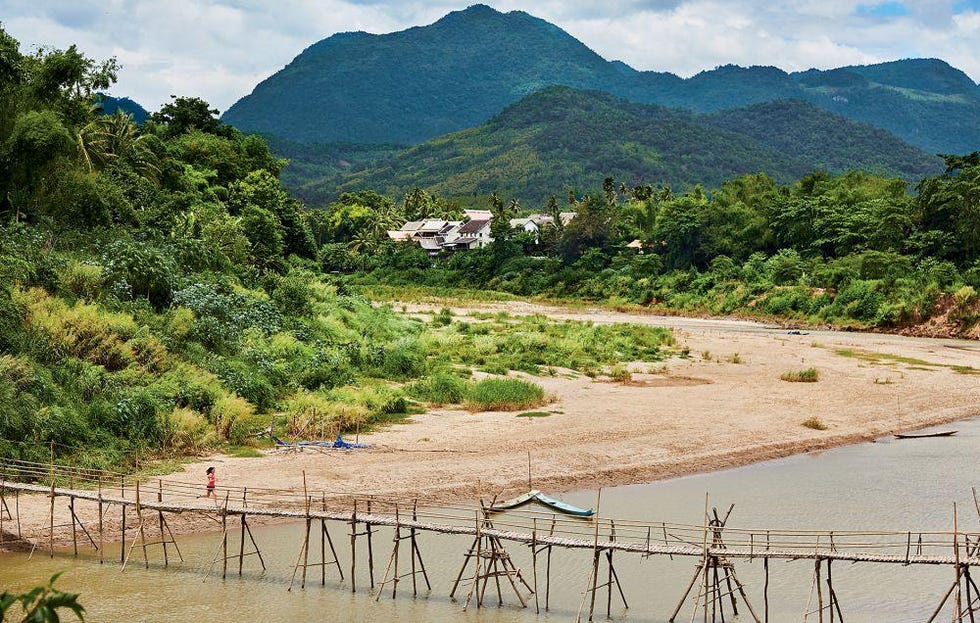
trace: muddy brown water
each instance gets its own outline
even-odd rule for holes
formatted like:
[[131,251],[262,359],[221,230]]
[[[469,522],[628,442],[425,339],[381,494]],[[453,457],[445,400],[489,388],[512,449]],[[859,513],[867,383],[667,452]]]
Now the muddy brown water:
[[[91,622],[277,621],[389,621],[399,623],[450,621],[489,623],[575,620],[589,575],[590,551],[554,551],[550,613],[534,614],[534,607],[522,611],[505,591],[506,605],[497,608],[495,591],[486,608],[462,612],[462,604],[447,598],[470,541],[467,537],[422,535],[419,542],[434,588],[413,599],[410,579],[402,580],[396,600],[387,591],[378,602],[368,593],[365,563],[359,558],[358,594],[351,594],[349,581],[340,582],[335,569],[328,569],[325,586],[320,585],[320,570],[311,567],[307,590],[286,591],[303,536],[300,523],[253,528],[270,569],[261,574],[249,560],[243,577],[204,577],[221,539],[217,534],[178,537],[185,562],[164,569],[156,562],[147,571],[136,558],[123,573],[117,562],[100,565],[97,556],[87,552],[77,560],[63,550],[52,559],[40,552],[30,561],[25,554],[0,555],[0,590],[18,590],[44,581],[56,572],[64,572],[58,586],[80,594]],[[953,501],[960,503],[960,530],[980,530],[970,488],[979,485],[980,419],[943,426],[960,430],[955,437],[908,440],[887,439],[712,473],[602,490],[602,514],[607,517],[700,524],[705,494],[720,508],[735,504],[731,527],[856,530],[952,530]],[[833,568],[835,586],[847,622],[925,621],[953,580],[953,568],[837,563]],[[649,558],[619,554],[615,560],[630,607],[626,610],[613,599],[612,620],[665,622],[694,571],[694,558]],[[770,621],[802,621],[812,578],[813,562],[773,561],[770,568]],[[756,610],[762,607],[762,562],[735,561]],[[346,575],[349,565],[347,526],[331,523],[331,531]],[[391,546],[391,531],[382,528],[375,540],[377,573],[380,577]],[[508,550],[530,581],[530,555],[527,548],[511,544]],[[562,494],[564,500],[583,506],[595,505],[594,490]],[[605,618],[605,593],[598,597],[600,620]],[[691,621],[692,610],[689,605],[676,620]],[[107,560],[118,560],[118,545],[107,550]],[[737,621],[752,620],[744,614]]]

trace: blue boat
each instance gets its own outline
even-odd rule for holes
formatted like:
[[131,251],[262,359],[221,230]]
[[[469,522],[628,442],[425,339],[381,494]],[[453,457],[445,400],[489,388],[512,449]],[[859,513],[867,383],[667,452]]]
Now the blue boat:
[[489,510],[495,512],[501,512],[518,508],[531,503],[535,503],[555,511],[572,516],[585,517],[592,517],[595,513],[594,509],[583,509],[551,497],[538,490],[531,490],[531,491],[511,499],[500,502],[491,506]]

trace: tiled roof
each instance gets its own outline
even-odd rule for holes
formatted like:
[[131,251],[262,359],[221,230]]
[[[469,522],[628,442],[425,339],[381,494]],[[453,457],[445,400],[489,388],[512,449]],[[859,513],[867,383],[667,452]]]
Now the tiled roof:
[[458,231],[460,235],[475,234],[479,232],[490,223],[490,220],[471,220],[460,227]]

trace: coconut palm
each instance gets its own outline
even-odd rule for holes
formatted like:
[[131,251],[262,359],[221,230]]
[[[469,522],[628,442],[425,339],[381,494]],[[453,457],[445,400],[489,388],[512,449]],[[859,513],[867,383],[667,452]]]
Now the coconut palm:
[[159,159],[151,147],[152,136],[143,134],[130,115],[117,111],[114,115],[99,115],[77,132],[77,141],[80,154],[90,171],[100,170],[117,163],[126,163],[142,176],[155,181],[160,174]]

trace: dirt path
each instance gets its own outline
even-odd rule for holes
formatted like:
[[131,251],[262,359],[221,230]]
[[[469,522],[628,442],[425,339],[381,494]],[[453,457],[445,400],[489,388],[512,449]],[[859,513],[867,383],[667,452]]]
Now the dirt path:
[[[912,338],[891,335],[825,332],[793,335],[752,322],[635,315],[605,311],[571,310],[521,303],[499,303],[480,307],[479,311],[507,311],[513,314],[543,313],[554,318],[609,322],[632,322],[673,327],[679,344],[689,348],[689,356],[666,361],[666,373],[634,375],[634,384],[622,385],[565,374],[534,379],[556,397],[549,417],[519,418],[513,413],[471,413],[440,409],[364,438],[373,448],[347,452],[270,453],[262,458],[209,457],[164,480],[202,482],[205,465],[218,465],[219,485],[301,489],[304,470],[312,488],[346,494],[412,495],[432,501],[466,500],[524,491],[527,486],[527,458],[530,451],[535,488],[557,491],[635,483],[712,470],[864,440],[892,432],[979,415],[980,375],[958,373],[953,366],[980,367],[980,343]],[[815,367],[821,378],[816,384],[780,381],[781,373]],[[46,517],[45,499],[21,503],[26,516]],[[812,417],[828,426],[816,431],[801,424]],[[406,306],[409,314],[425,313],[430,307]]]

